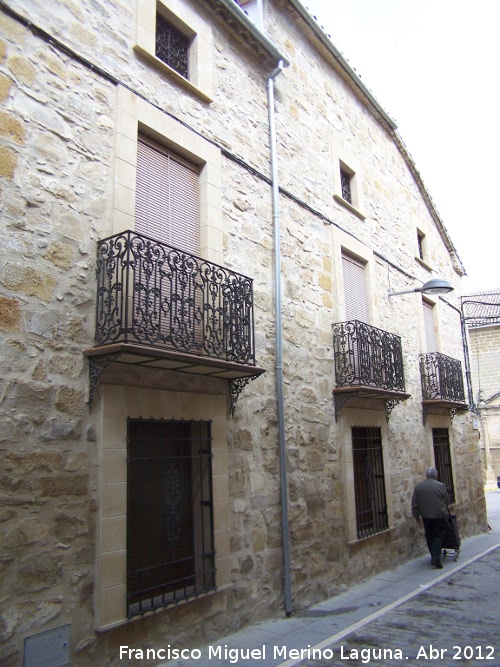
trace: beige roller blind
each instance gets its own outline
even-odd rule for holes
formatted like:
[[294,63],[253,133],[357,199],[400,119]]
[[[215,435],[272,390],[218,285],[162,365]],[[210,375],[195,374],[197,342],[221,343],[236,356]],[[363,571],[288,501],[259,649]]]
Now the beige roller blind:
[[135,224],[135,231],[143,234],[195,255],[199,255],[200,246],[199,195],[199,180],[197,167],[143,137],[138,137]]
[[426,351],[427,353],[439,351],[437,349],[437,343],[433,310],[433,306],[427,302],[423,301],[424,328],[425,332]]
[[368,302],[366,280],[365,265],[359,261],[348,255],[343,254],[342,259],[344,283],[346,311],[346,320],[359,320],[368,324],[369,318]]

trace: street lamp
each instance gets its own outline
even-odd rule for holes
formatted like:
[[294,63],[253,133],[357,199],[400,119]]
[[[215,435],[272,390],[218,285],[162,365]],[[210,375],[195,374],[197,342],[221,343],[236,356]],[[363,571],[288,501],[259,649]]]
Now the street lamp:
[[388,297],[399,295],[419,292],[425,294],[446,294],[454,290],[454,287],[446,280],[439,278],[434,278],[419,287],[409,290],[394,292],[388,292]]

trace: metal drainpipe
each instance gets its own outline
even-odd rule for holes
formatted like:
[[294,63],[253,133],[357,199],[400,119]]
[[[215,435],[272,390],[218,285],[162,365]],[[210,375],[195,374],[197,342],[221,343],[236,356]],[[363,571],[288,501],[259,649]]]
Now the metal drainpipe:
[[280,60],[278,65],[268,77],[268,101],[272,188],[272,199],[274,238],[275,277],[275,311],[276,333],[276,368],[278,415],[278,427],[280,466],[280,493],[282,512],[282,526],[284,585],[284,606],[287,617],[292,614],[291,591],[288,512],[287,465],[286,454],[284,418],[283,364],[282,353],[281,283],[280,221],[278,171],[277,172],[275,123],[274,114],[274,79],[282,70],[284,61]]
[[470,366],[469,343],[469,339],[467,327],[467,318],[465,317],[463,297],[461,298],[460,316],[462,339],[464,355],[465,373],[468,393],[469,409],[473,412],[477,412],[477,405],[474,401]]

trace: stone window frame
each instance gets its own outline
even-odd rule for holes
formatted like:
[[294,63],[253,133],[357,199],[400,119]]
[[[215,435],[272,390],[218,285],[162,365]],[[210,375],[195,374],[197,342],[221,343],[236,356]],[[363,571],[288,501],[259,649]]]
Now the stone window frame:
[[[333,146],[333,200],[364,221],[367,216],[363,211],[364,205],[363,200],[362,177],[362,170],[355,157],[349,155],[344,151]],[[342,173],[350,175],[350,184],[351,202],[349,202],[343,197],[342,182]]]
[[117,95],[117,129],[115,149],[115,172],[112,235],[135,228],[135,208],[137,153],[138,134],[144,134],[190,162],[199,166],[200,234],[200,255],[205,259],[220,265],[224,264],[223,247],[222,185],[222,155],[220,149],[215,146],[130,91],[119,85]]
[[[133,49],[145,58],[170,79],[203,101],[208,102],[213,102],[213,39],[211,26],[198,15],[195,11],[180,0],[138,0],[136,42]],[[171,67],[156,56],[156,18],[158,12],[181,33],[190,40],[188,58],[189,80],[184,77]]]
[[[227,396],[220,394],[211,395],[138,387],[103,384],[99,390],[98,400],[95,406],[98,437],[98,504],[96,595],[95,600],[96,630],[105,631],[141,619],[144,615],[127,618],[127,551],[126,547],[127,465],[127,417],[140,418],[187,420],[193,418],[212,422],[212,478],[213,488],[215,565],[217,573],[217,589],[192,598],[193,600],[227,590],[231,583],[229,482],[227,440]],[[163,608],[144,614],[149,615],[163,612]],[[190,604],[188,600],[177,604]]]
[[440,324],[442,320],[441,305],[439,297],[434,297],[431,295],[425,295],[421,300],[421,307],[418,308],[418,318],[419,330],[420,348],[424,354],[427,352],[427,344],[424,315],[424,303],[431,307],[433,316],[437,351],[442,351],[441,328]]
[[429,256],[428,241],[427,236],[421,228],[417,227],[416,230],[416,249],[415,260],[423,267],[430,271],[432,270],[429,260]]
[[379,309],[373,309],[373,288],[377,283],[375,273],[375,257],[372,250],[342,231],[331,225],[332,235],[333,259],[334,272],[333,283],[335,286],[334,300],[337,310],[333,313],[334,321],[339,322],[345,321],[346,317],[345,288],[342,255],[347,255],[359,260],[365,265],[366,284],[369,316],[369,324],[373,326],[378,326],[378,321]]
[[[396,528],[392,500],[391,468],[389,450],[388,426],[385,416],[375,409],[350,407],[344,407],[343,414],[341,440],[344,452],[343,461],[343,478],[346,537],[347,544],[353,545],[385,535]],[[357,529],[356,506],[354,479],[354,470],[352,444],[352,426],[361,427],[375,427],[381,429],[384,475],[388,520],[388,528],[358,539]]]

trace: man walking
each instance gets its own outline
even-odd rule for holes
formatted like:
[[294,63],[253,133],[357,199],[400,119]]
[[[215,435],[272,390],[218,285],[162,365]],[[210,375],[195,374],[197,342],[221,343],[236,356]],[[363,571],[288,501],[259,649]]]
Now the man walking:
[[449,498],[444,484],[437,481],[438,473],[435,467],[427,468],[425,480],[416,485],[412,498],[412,515],[420,526],[423,520],[426,541],[431,557],[431,564],[440,570],[443,566],[441,562],[442,541],[446,526],[446,518],[448,514]]

